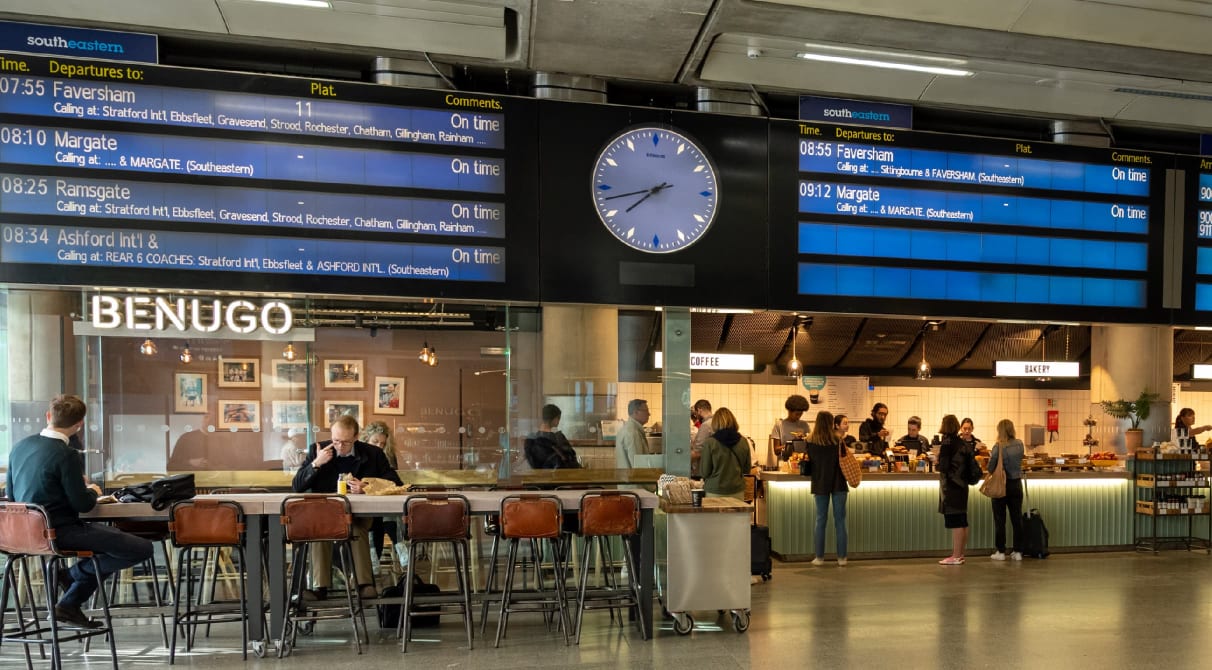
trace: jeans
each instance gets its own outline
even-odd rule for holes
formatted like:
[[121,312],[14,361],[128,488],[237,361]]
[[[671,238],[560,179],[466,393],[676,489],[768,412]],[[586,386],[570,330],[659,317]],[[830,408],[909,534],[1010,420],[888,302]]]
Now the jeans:
[[825,533],[829,508],[832,499],[837,554],[837,558],[845,558],[847,553],[846,503],[848,493],[844,491],[837,491],[827,495],[814,495],[816,507],[816,519],[814,537],[815,557],[823,558],[825,551]]
[[1008,507],[1013,534],[1013,543],[1010,550],[1016,552],[1021,551],[1022,530],[1022,514],[1023,492],[1021,479],[1006,479],[1006,496],[1002,498],[996,498],[992,500],[995,534],[995,545],[998,552],[1005,553],[1007,549],[1005,524]]
[[[56,547],[66,551],[89,551],[94,553],[103,580],[114,572],[142,563],[152,556],[153,544],[148,540],[131,535],[109,526],[79,522],[56,527]],[[91,597],[98,587],[97,576],[93,574],[93,563],[86,559],[80,559],[70,571],[73,582],[58,604],[62,606],[81,606]]]

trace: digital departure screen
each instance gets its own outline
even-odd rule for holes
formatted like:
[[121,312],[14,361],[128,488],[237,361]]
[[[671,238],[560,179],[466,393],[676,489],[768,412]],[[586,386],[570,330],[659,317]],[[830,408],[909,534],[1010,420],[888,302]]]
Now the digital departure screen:
[[772,279],[775,307],[877,313],[1144,321],[1161,319],[1160,282],[1150,272],[1161,268],[1164,157],[1146,153],[805,123],[771,123]]
[[[473,94],[398,89],[381,86],[5,54],[0,88],[0,270],[5,280],[87,284],[110,280],[162,288],[179,280],[185,286],[262,288],[537,299],[537,272],[521,252],[537,246],[534,102]],[[382,278],[417,284],[382,284]]]
[[[1189,284],[1183,288],[1185,295],[1193,296],[1192,300],[1184,303],[1184,314],[1196,317],[1193,322],[1206,324],[1212,321],[1212,254],[1212,158],[1205,157],[1193,160],[1185,165],[1188,180],[1186,204],[1187,220],[1185,242],[1189,251],[1184,259],[1184,268],[1194,268],[1183,273]],[[1207,317],[1198,313],[1210,313]],[[1192,308],[1196,314],[1189,313]]]

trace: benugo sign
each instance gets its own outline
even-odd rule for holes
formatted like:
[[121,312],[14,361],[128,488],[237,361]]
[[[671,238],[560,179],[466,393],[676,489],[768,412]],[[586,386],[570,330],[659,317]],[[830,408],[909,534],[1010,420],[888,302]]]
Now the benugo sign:
[[271,334],[278,335],[289,332],[293,326],[293,313],[288,304],[273,299],[258,305],[248,300],[238,299],[225,302],[218,299],[194,299],[141,296],[118,297],[106,295],[93,295],[91,301],[91,323],[94,328],[106,330],[124,329],[132,331],[167,331],[213,333],[224,327],[237,334],[249,334],[259,329]]

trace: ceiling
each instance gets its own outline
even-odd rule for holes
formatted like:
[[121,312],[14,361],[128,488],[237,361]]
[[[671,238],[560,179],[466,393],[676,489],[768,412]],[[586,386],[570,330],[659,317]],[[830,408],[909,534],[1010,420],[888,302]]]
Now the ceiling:
[[[200,49],[220,55],[243,49],[288,51],[313,65],[329,62],[366,70],[374,56],[431,57],[435,62],[512,72],[518,82],[534,71],[595,75],[618,81],[750,89],[766,94],[813,92],[912,102],[923,106],[1064,118],[1079,117],[1136,125],[1202,130],[1212,117],[1212,4],[1205,0],[572,0],[331,0],[331,8],[298,7],[247,0],[5,0],[5,18],[144,30],[162,35],[166,51]],[[820,53],[910,63],[943,63],[972,73],[957,77],[803,60],[796,53]]]
[[[973,113],[1019,116],[1039,121],[1069,118],[1098,119],[1112,133],[1180,131],[1185,142],[1212,121],[1212,0],[331,0],[331,7],[320,9],[236,0],[5,0],[0,18],[147,31],[160,34],[164,62],[366,78],[374,57],[428,58],[454,67],[457,83],[525,94],[531,74],[538,71],[600,76],[612,82],[611,102],[636,103],[635,98],[615,98],[615,91],[640,89],[649,104],[662,104],[657,91],[707,86],[748,91],[760,100],[793,99],[796,93],[817,93],[914,103],[920,115]],[[815,314],[801,320],[794,350],[809,368],[856,371],[916,367],[924,341],[935,372],[989,371],[995,358],[1089,360],[1089,328],[951,321],[938,331],[927,330],[922,320]],[[693,334],[695,351],[753,351],[760,364],[781,368],[791,356],[792,314],[695,315]],[[799,53],[943,66],[971,72],[962,77],[804,60]],[[1212,358],[1212,336],[1183,330],[1175,336],[1175,370]]]

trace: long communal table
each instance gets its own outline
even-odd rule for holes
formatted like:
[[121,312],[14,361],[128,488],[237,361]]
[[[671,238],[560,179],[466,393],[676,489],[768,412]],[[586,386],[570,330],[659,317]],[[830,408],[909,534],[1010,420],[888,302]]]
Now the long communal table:
[[[247,594],[250,612],[264,611],[266,604],[261,584],[263,579],[267,580],[269,587],[270,630],[265,632],[262,617],[252,616],[248,620],[249,640],[269,640],[271,631],[280,631],[287,604],[286,557],[283,528],[279,521],[281,503],[290,493],[264,493],[257,494],[203,495],[199,499],[213,498],[237,502],[246,515]],[[654,558],[654,535],[653,510],[659,506],[659,497],[646,491],[637,490],[642,508],[639,546],[635,549],[641,587],[641,602],[646,604],[640,608],[647,639],[652,639],[653,630]],[[153,510],[149,503],[115,503],[99,505],[82,518],[99,521],[118,520],[165,520],[169,512]],[[402,513],[405,496],[384,496],[352,495],[348,497],[354,516],[372,517],[398,515]],[[472,514],[483,515],[499,512],[501,501],[506,496],[522,493],[518,491],[463,491],[458,493],[469,500]],[[583,490],[556,490],[542,493],[559,497],[565,511],[578,511]],[[261,538],[264,530],[267,539],[264,556]],[[263,565],[268,566],[268,574],[263,574]]]

